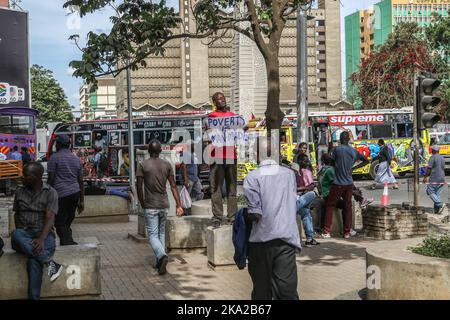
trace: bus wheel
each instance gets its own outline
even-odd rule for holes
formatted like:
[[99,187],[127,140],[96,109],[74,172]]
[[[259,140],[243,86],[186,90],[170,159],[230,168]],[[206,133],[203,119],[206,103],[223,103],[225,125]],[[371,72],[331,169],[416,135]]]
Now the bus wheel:
[[376,178],[377,173],[379,165],[379,161],[377,160],[375,160],[375,161],[371,163],[370,170],[370,175],[373,180]]
[[406,174],[406,172],[398,172],[398,174],[400,177],[404,177]]

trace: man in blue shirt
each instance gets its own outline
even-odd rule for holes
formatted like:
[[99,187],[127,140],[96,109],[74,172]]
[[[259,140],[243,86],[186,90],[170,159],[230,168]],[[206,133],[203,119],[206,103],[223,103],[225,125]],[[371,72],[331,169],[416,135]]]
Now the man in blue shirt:
[[[278,165],[276,161],[269,159],[260,162],[260,154],[267,154],[259,149],[258,156],[259,168],[250,172],[244,180],[244,193],[247,200],[249,217],[253,220],[248,249],[248,269],[253,283],[252,300],[270,300],[274,299],[285,300],[298,300],[297,281],[296,250],[301,250],[300,237],[296,220],[296,210],[297,186],[294,172],[289,168]],[[265,138],[259,145],[267,145]]]
[[[363,167],[369,163],[366,157],[362,155],[349,145],[350,139],[349,132],[345,131],[340,134],[340,141],[341,145],[336,148],[333,152],[332,157],[335,163],[335,178],[332,184],[326,203],[326,211],[323,238],[330,238],[331,227],[332,225],[333,214],[338,202],[341,198],[345,201],[344,218],[344,238],[347,239],[350,237],[352,226],[352,207],[353,185],[352,172],[357,169]],[[354,167],[354,165],[358,160],[360,163]]]
[[12,160],[22,160],[22,156],[20,152],[18,152],[18,146],[14,146],[13,148],[13,152],[11,153],[10,158]]

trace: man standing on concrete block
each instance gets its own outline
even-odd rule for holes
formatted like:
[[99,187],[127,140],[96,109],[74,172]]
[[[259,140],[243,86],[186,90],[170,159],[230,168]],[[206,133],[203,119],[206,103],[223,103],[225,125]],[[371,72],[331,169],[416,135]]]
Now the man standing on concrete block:
[[[213,163],[210,168],[211,176],[211,200],[213,216],[213,227],[219,227],[222,222],[232,223],[234,219],[234,216],[238,210],[237,203],[237,161],[236,146],[224,146],[222,147],[213,147],[211,151],[211,156]],[[228,111],[225,95],[221,92],[217,92],[212,96],[212,100],[217,110],[208,114],[208,118],[215,118],[237,116],[234,112]],[[227,219],[223,219],[223,208],[222,189],[225,182],[227,191]]]
[[48,275],[52,282],[58,278],[63,268],[61,265],[52,260],[55,250],[55,236],[53,228],[55,217],[58,211],[58,196],[56,191],[50,186],[42,181],[44,170],[43,166],[36,162],[31,162],[24,167],[23,172],[23,186],[16,191],[13,208],[15,214],[14,218],[16,227],[11,236],[12,247],[15,251],[25,254],[28,259],[27,263],[28,283],[28,298],[32,300],[39,300],[42,282],[43,265],[48,264]]
[[296,210],[297,186],[294,172],[289,168],[278,165],[276,161],[270,159],[260,160],[267,149],[267,141],[263,138],[258,151],[258,158],[259,168],[249,173],[244,180],[244,193],[247,200],[249,217],[253,222],[249,239],[248,268],[253,283],[252,300],[298,300],[297,281],[296,250],[301,250],[300,238],[296,218]]
[[[159,158],[162,149],[161,144],[158,140],[154,139],[149,142],[148,150],[150,158],[138,164],[136,176],[137,178],[137,188],[138,198],[144,211],[149,240],[149,243],[153,250],[156,257],[156,267],[160,275],[165,274],[168,261],[165,244],[165,228],[169,205],[169,201],[166,189],[166,184],[168,180],[177,205],[176,212],[177,216],[183,216],[183,210],[176,185],[173,169],[169,162]],[[142,186],[144,185],[145,189],[145,199]]]
[[55,188],[58,194],[59,200],[59,210],[55,222],[56,231],[59,238],[61,246],[68,245],[77,245],[72,236],[71,225],[75,217],[75,213],[77,209],[79,214],[84,210],[84,188],[82,163],[78,157],[71,153],[70,149],[70,138],[66,135],[59,135],[56,140],[56,146],[57,152],[52,155],[48,163],[48,184]]
[[423,183],[426,184],[427,183],[427,179],[429,176],[429,183],[426,190],[427,193],[434,204],[434,214],[441,214],[444,210],[445,206],[441,199],[441,193],[443,186],[445,183],[445,160],[439,153],[439,145],[431,145],[432,155],[428,163],[427,172],[423,179]]

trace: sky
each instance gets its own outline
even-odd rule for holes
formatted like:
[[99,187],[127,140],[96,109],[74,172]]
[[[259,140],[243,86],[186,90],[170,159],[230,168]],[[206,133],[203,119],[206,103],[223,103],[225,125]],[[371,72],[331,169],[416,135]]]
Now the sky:
[[[82,41],[89,31],[102,32],[108,32],[110,25],[109,18],[112,14],[112,10],[106,9],[86,16],[81,19],[75,14],[69,14],[68,10],[63,8],[64,0],[22,0],[19,5],[24,10],[29,12],[30,60],[31,64],[37,64],[53,71],[55,77],[64,89],[71,105],[79,111],[79,89],[83,83],[81,79],[72,77],[72,71],[69,67],[70,61],[81,59],[81,53],[71,40],[67,40],[71,34],[79,34]],[[345,48],[344,17],[358,10],[367,8],[380,0],[341,0],[341,49],[343,77],[343,84],[345,77]],[[168,5],[177,6],[179,0],[168,0]]]

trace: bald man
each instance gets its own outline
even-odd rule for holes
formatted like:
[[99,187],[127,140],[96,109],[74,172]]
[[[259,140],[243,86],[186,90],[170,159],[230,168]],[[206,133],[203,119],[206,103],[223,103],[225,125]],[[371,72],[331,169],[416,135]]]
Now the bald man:
[[[183,216],[183,210],[176,185],[173,168],[169,162],[159,158],[161,151],[161,144],[158,140],[154,139],[149,142],[148,150],[150,158],[138,164],[136,176],[137,178],[137,191],[139,200],[144,212],[149,239],[149,243],[156,257],[156,267],[160,275],[165,274],[168,261],[165,245],[165,225],[169,207],[169,202],[166,190],[166,184],[168,180],[176,203],[176,212],[177,216]],[[145,188],[145,198],[144,193],[143,184]]]
[[44,169],[40,163],[34,162],[27,163],[23,170],[23,186],[16,191],[13,208],[16,228],[12,234],[12,248],[16,251],[25,255],[28,259],[27,263],[28,281],[28,298],[32,300],[39,300],[42,282],[43,266],[48,264],[48,274],[52,282],[58,278],[63,268],[61,265],[52,260],[55,250],[55,239],[54,226],[55,216],[58,211],[58,195],[55,189],[42,181]]

